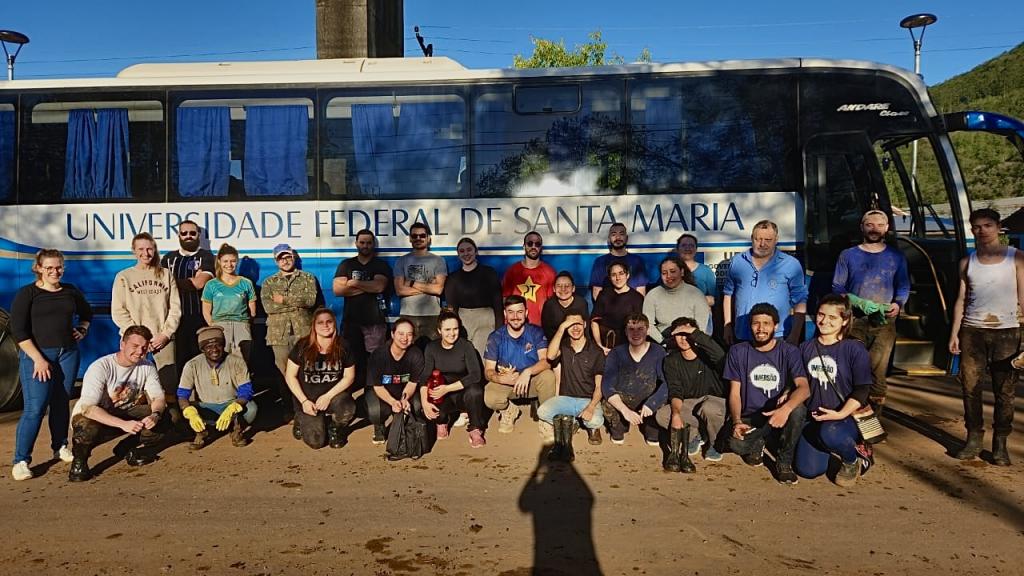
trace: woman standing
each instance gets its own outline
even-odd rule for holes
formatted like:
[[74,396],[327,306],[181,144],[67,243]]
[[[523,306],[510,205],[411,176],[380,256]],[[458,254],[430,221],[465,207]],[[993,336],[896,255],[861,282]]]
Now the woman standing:
[[608,266],[608,273],[611,289],[601,290],[594,307],[592,325],[594,339],[606,355],[617,345],[625,343],[625,318],[630,315],[642,313],[644,296],[628,285],[630,274],[627,264],[621,262],[614,262]]
[[570,272],[563,270],[556,275],[553,289],[555,297],[546,300],[542,309],[541,322],[545,335],[550,341],[567,316],[574,314],[578,314],[585,318],[589,316],[587,301],[576,294],[576,287],[573,276]]
[[17,426],[12,476],[17,481],[31,478],[31,455],[45,412],[49,408],[49,426],[54,457],[69,463],[73,458],[67,445],[70,419],[69,401],[79,366],[79,354],[77,343],[86,336],[92,317],[92,311],[81,292],[72,285],[60,283],[64,270],[64,257],[60,251],[45,248],[37,253],[32,268],[37,280],[20,289],[15,296],[12,308],[11,331],[19,347],[19,371],[23,389],[24,409]]
[[248,365],[251,345],[251,322],[256,313],[256,295],[254,286],[250,280],[236,274],[239,257],[238,251],[233,247],[225,243],[218,252],[215,265],[215,278],[207,283],[203,290],[202,301],[203,316],[208,324],[220,326],[224,330],[227,353],[240,353]]
[[320,308],[314,312],[312,327],[309,336],[298,341],[289,355],[285,376],[288,387],[300,405],[301,410],[295,414],[295,422],[305,443],[312,448],[319,449],[327,443],[332,448],[340,448],[346,444],[349,431],[348,427],[355,415],[355,403],[352,397],[351,387],[355,379],[355,363],[352,355],[337,332],[336,318],[334,312],[326,308]]
[[[455,415],[465,411],[469,416],[468,432],[470,447],[479,448],[486,444],[485,433],[489,417],[484,404],[484,394],[480,357],[470,342],[460,336],[460,321],[457,314],[449,310],[443,310],[438,317],[438,330],[440,338],[429,343],[424,354],[424,366],[420,381],[420,390],[424,414],[429,420],[437,422],[438,439],[448,437],[449,424]],[[433,370],[439,370],[444,378],[444,385],[430,389],[427,384]]]
[[717,279],[715,273],[706,265],[696,261],[696,254],[698,246],[697,238],[692,234],[684,233],[677,240],[676,252],[690,273],[690,277],[684,277],[684,281],[695,285],[704,295],[709,307],[714,306],[717,294]]
[[842,462],[835,479],[837,486],[852,486],[860,474],[873,464],[871,454],[860,441],[859,432],[852,414],[867,403],[872,377],[869,354],[861,342],[845,338],[850,328],[852,314],[848,298],[830,293],[821,300],[816,317],[818,336],[803,343],[800,348],[811,382],[811,393],[806,404],[811,419],[805,427],[797,446],[794,461],[794,470],[804,478],[814,478],[826,473],[831,453],[837,455]]
[[447,277],[445,288],[445,299],[449,307],[456,312],[467,333],[467,338],[482,356],[484,352],[489,334],[504,323],[501,290],[501,286],[495,269],[479,263],[477,257],[478,252],[476,243],[472,238],[464,237],[457,242],[457,254],[462,266]]

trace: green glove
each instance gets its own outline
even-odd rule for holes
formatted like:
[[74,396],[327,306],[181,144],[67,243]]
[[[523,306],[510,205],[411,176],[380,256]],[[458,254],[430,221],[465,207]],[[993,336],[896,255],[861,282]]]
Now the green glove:
[[231,402],[224,410],[216,422],[216,429],[219,431],[227,430],[231,423],[233,416],[243,410],[243,406],[237,402]]
[[182,413],[188,420],[191,428],[197,433],[205,431],[205,423],[198,413],[197,409],[193,406],[190,405],[184,409]]
[[852,307],[861,310],[865,315],[873,318],[878,324],[883,325],[887,323],[887,319],[885,315],[889,310],[890,306],[887,304],[882,304],[848,293],[847,295]]

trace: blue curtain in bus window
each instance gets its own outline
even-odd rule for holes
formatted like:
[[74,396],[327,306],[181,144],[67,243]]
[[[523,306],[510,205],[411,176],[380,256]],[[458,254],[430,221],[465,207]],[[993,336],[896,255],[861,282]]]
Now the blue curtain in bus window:
[[306,166],[308,143],[308,110],[306,106],[293,105],[289,106],[255,106],[246,108],[245,143],[245,157],[243,178],[246,194],[250,196],[302,196],[308,193],[308,183]]
[[230,163],[230,110],[226,107],[178,107],[177,112],[177,146],[178,194],[184,198],[226,197],[228,192]]
[[129,198],[129,121],[127,109],[99,109],[97,113],[95,139],[93,150],[93,198]]
[[678,97],[649,98],[645,104],[642,135],[639,144],[642,148],[640,156],[640,169],[643,181],[649,188],[658,189],[669,187],[680,180],[681,172],[681,127],[682,117],[681,102]]
[[451,134],[453,125],[462,123],[464,111],[462,104],[454,102],[402,104],[400,108],[399,133],[395,143],[397,148],[398,168],[395,180],[398,188],[395,192],[406,196],[423,197],[438,194],[451,194],[457,192],[457,182],[463,150],[461,139],[455,139]]
[[383,194],[391,194],[394,189],[393,181],[395,169],[397,165],[396,146],[398,127],[393,115],[393,107],[389,104],[354,104],[352,108],[352,126],[356,166],[355,171],[363,195],[379,197]]
[[0,202],[9,200],[13,198],[14,156],[15,121],[15,114],[13,110],[0,110]]
[[90,109],[77,109],[69,111],[67,131],[67,141],[65,157],[65,177],[63,197],[67,199],[88,199],[93,197],[94,184],[93,165],[93,148],[96,143],[96,124],[94,111]]

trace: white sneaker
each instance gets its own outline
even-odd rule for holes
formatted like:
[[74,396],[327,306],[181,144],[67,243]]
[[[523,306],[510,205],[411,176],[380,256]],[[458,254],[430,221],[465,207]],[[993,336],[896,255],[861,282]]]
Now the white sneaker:
[[452,427],[463,427],[467,425],[469,421],[468,413],[464,412],[461,412],[457,420],[453,423]]
[[1021,353],[1011,360],[1011,368],[1018,370],[1024,370],[1024,352]]
[[54,456],[64,462],[69,463],[73,461],[74,457],[72,452],[70,448],[66,445],[55,452]]
[[14,480],[19,481],[30,479],[34,476],[33,475],[26,461],[20,461],[13,466],[11,473]]

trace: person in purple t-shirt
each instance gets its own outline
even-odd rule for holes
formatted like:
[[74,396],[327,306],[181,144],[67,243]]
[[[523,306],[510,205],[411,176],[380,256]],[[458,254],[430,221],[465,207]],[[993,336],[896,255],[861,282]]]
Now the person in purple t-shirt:
[[847,297],[830,293],[821,300],[816,316],[817,336],[803,343],[800,348],[810,382],[810,395],[806,403],[810,419],[804,429],[795,451],[794,468],[799,475],[806,478],[815,478],[826,473],[832,453],[841,459],[841,466],[835,478],[836,484],[844,487],[853,485],[862,471],[866,471],[873,461],[869,448],[860,442],[859,432],[852,414],[867,403],[872,377],[868,352],[860,341],[845,337],[851,329],[852,310]]
[[796,484],[798,479],[792,468],[795,447],[800,437],[806,414],[804,403],[810,395],[807,378],[799,349],[774,335],[780,318],[778,312],[772,304],[760,303],[752,306],[749,316],[752,341],[737,344],[730,348],[723,376],[731,385],[727,401],[732,423],[730,448],[751,466],[760,466],[765,445],[771,440],[775,457],[777,481],[784,484]]

